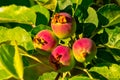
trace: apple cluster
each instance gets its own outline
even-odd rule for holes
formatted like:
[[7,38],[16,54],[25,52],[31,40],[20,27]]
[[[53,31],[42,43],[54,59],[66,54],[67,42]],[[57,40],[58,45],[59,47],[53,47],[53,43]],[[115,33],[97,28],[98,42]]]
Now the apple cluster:
[[71,37],[75,32],[76,30],[76,24],[75,20],[70,14],[63,12],[59,13],[56,13],[52,18],[51,22],[51,26],[52,30],[41,30],[41,31],[37,33],[33,40],[35,48],[38,48],[45,51],[50,52],[49,60],[50,64],[56,71],[61,72],[68,71],[72,69],[73,68],[75,64],[75,60],[81,63],[88,62],[90,62],[95,56],[97,51],[95,43],[89,38],[85,38],[75,39],[73,43],[73,45],[71,42],[72,47],[61,45],[63,44],[59,44],[59,39],[63,39]]

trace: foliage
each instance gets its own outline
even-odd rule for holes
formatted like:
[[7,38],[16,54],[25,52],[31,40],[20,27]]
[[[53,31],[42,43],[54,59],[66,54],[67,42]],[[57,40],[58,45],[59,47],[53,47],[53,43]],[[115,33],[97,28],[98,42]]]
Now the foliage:
[[[24,80],[76,80],[80,79],[81,80],[90,80],[90,79],[94,80],[98,79],[99,80],[119,80],[120,78],[120,72],[119,74],[120,68],[120,1],[118,0],[22,0],[13,0],[9,2],[5,0],[0,2],[0,57],[0,80],[13,80],[15,79]],[[53,69],[49,62],[49,59],[50,53],[35,48],[33,42],[33,40],[35,36],[39,31],[47,29],[52,31],[51,24],[51,20],[54,14],[60,12],[64,12],[68,13],[75,19],[76,23],[76,31],[74,35],[65,39],[59,39],[58,37],[58,45],[62,45],[71,47],[73,45],[74,41],[80,38],[86,37],[92,39],[95,43],[97,47],[97,53],[95,57],[93,58],[91,62],[87,63],[80,63],[76,61],[75,62],[75,66],[70,70],[66,72],[60,73],[54,70]]]

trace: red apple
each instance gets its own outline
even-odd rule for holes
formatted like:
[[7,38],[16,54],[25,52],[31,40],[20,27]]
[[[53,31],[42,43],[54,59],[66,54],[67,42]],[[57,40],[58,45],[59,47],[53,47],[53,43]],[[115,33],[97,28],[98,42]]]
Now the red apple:
[[74,34],[76,30],[76,23],[74,18],[72,18],[72,16],[70,14],[63,12],[59,13],[56,13],[53,17],[51,22],[51,26],[53,31],[58,38],[67,38]]
[[73,45],[72,50],[73,48],[73,54],[75,58],[78,62],[90,62],[95,56],[97,51],[95,43],[90,39],[88,38],[83,38],[76,40]]
[[66,46],[60,46],[62,45],[58,46],[53,50],[51,55],[50,56],[50,63],[55,70],[59,72],[64,72],[70,70],[74,67],[75,61],[74,63],[74,58],[72,54],[72,52],[70,48]]
[[36,48],[46,51],[50,52],[56,47],[58,42],[57,39],[51,30],[43,30],[39,32],[38,33],[35,37],[33,41],[34,43],[35,48]]

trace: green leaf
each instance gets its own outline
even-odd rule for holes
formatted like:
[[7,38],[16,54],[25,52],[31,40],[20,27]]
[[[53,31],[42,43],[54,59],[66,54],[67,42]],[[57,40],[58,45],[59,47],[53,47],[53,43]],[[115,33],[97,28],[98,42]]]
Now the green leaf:
[[[36,67],[33,67],[33,68],[25,68],[25,70],[24,70],[24,75],[26,75],[24,76],[24,80],[37,80],[39,76],[39,69],[41,69],[41,68],[36,68]],[[39,65],[40,66],[40,65]],[[34,69],[33,69],[34,68]]]
[[98,19],[96,11],[91,7],[88,7],[87,13],[88,11],[88,16],[85,20],[85,23],[93,23],[97,28],[98,26]]
[[16,78],[18,78],[18,74],[16,72],[14,65],[14,59],[15,51],[14,46],[10,45],[2,44],[0,47],[0,66],[7,72]]
[[14,66],[17,73],[20,79],[23,80],[23,76],[24,70],[23,66],[22,57],[18,49],[18,47],[16,41],[13,42],[13,43],[15,50],[15,54],[13,60],[14,58]]
[[44,3],[46,3],[50,0],[37,0]]
[[31,50],[34,49],[31,37],[28,32],[27,32],[23,29],[19,27],[16,27],[12,29],[8,29],[1,27],[0,28],[0,43],[8,41],[17,41],[18,45],[22,46],[23,47],[27,50]]
[[80,6],[79,4],[76,10],[75,14],[78,18],[79,22],[84,22],[82,21],[88,17],[88,12],[87,11],[89,6],[92,4],[93,0],[82,0],[82,3],[81,1]]
[[115,25],[113,29],[106,28],[105,31],[107,32],[108,36],[108,41],[106,45],[109,47],[113,48],[117,48],[120,49],[120,27],[116,26]]
[[75,76],[69,79],[70,80],[90,80],[90,78],[85,76]]
[[44,73],[44,74],[40,76],[38,80],[55,80],[56,76],[57,76],[57,72],[46,72],[48,73]]
[[93,0],[82,0],[82,1],[81,5],[85,8],[87,9],[93,2]]
[[58,5],[60,9],[61,10],[65,9],[67,6],[72,5],[72,2],[69,0],[58,0]]
[[37,2],[46,8],[52,10],[50,11],[55,11],[57,4],[57,0],[49,0],[44,2],[40,0],[41,1],[38,0]]
[[[77,14],[77,16],[80,12],[80,10],[78,8],[80,4],[81,4],[83,0],[71,0],[72,4],[72,16],[76,15]],[[77,12],[78,13],[76,13],[76,12]]]
[[47,25],[49,22],[50,18],[50,14],[48,10],[44,7],[40,5],[36,5],[31,8],[36,12],[37,12],[37,14],[36,25],[43,24]]
[[116,61],[120,63],[120,55],[119,52],[120,54],[120,49],[110,48],[108,48],[108,51],[112,54]]
[[120,23],[120,14],[118,15],[109,22],[108,26],[110,26],[115,25]]
[[71,0],[72,3],[79,5],[82,3],[82,0]]
[[6,6],[0,7],[0,23],[6,23],[11,22],[22,23],[26,24],[35,25],[36,20],[36,16],[35,12],[31,10],[31,9],[24,6],[23,6],[9,5],[11,6]]
[[103,16],[107,18],[109,21],[109,23],[105,26],[110,26],[115,25],[119,23],[120,23],[120,7],[114,4],[110,4],[106,5],[99,9],[98,12],[99,13]]
[[6,35],[5,33],[6,33],[8,29],[5,27],[0,26],[0,43],[3,42],[8,41],[8,39],[4,37],[8,37]]
[[7,72],[13,76],[13,77],[18,78],[22,80],[23,78],[23,67],[22,58],[17,48],[18,48],[16,44],[14,46],[5,44],[2,44],[0,47],[0,66]]
[[59,44],[62,45],[66,46],[70,46],[70,43],[73,43],[69,41],[71,41],[71,38],[65,38],[67,39],[63,39],[59,40]]
[[107,78],[104,80],[119,80],[120,79],[120,75],[119,70],[120,72],[120,66],[116,64],[107,64],[103,63],[105,64],[99,64],[99,66],[93,67],[88,71],[92,72],[96,72],[101,75],[105,78]]
[[120,70],[120,66],[116,64],[112,64],[109,68],[111,76],[110,75],[111,79],[117,78],[115,79],[120,79],[120,75],[119,70]]
[[7,79],[11,77],[11,75],[5,71],[5,70],[0,67],[0,73],[3,73],[1,74],[0,75],[0,80],[4,80]]

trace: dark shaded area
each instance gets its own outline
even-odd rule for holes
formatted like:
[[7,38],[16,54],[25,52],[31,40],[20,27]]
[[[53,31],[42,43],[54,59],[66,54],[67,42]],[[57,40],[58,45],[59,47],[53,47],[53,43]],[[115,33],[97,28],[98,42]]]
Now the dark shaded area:
[[[98,59],[100,59],[104,62],[104,61],[112,63],[116,63],[116,61],[113,56],[110,52],[108,52],[106,48],[98,48],[97,55]],[[97,61],[97,60],[96,59],[96,61]],[[98,60],[98,61],[99,61],[100,60]],[[101,64],[101,61],[100,62]]]
[[116,58],[117,64],[120,64],[120,50],[119,49],[111,48],[110,49],[113,54],[113,56],[118,57]]
[[85,72],[81,70],[73,68],[75,69],[71,70],[71,75],[74,76],[82,74],[86,75],[85,74]]
[[100,38],[100,34],[96,34],[92,39],[96,44],[97,47],[100,43],[101,45]]
[[83,37],[89,37],[93,34],[92,33],[96,28],[96,26],[94,24],[90,23],[85,23],[83,26]]
[[12,4],[20,5],[30,7],[31,5],[29,1],[30,0],[0,0],[0,6],[4,6]]
[[60,11],[61,12],[66,12],[70,14],[71,15],[72,15],[72,11],[71,6],[67,6],[65,9]]
[[[82,33],[83,31],[83,23],[78,23],[77,19],[76,22],[77,23],[76,26],[76,33],[75,31],[76,35],[77,35]],[[79,37],[78,36],[78,38],[79,38]]]
[[106,31],[104,29],[103,32],[100,34],[96,34],[92,39],[95,41],[96,45],[102,44],[102,45],[108,42],[108,37],[109,37]]
[[93,0],[94,3],[91,5],[95,10],[97,10],[101,7],[106,4],[118,4],[116,5],[120,6],[120,0]]
[[104,44],[108,42],[108,35],[106,31],[104,29],[103,33],[100,34],[100,41],[103,45]]
[[50,55],[50,63],[51,65],[56,71],[61,68],[60,63],[59,61],[62,56],[63,55],[59,55],[56,60],[55,57],[52,55]]
[[31,36],[33,37],[40,31],[45,29],[50,30],[51,30],[50,26],[45,25],[41,24],[35,27],[31,30]]
[[30,30],[31,32],[32,26],[31,25],[18,23],[12,22],[8,23],[0,23],[0,26],[4,26],[8,28],[13,28],[17,26],[22,28],[29,32]]
[[100,26],[104,25],[103,26],[105,25],[109,23],[109,20],[105,17],[103,16],[99,13],[97,13],[99,21],[99,25],[102,25]]
[[47,25],[48,22],[46,17],[42,14],[38,12],[35,14],[37,14],[36,21],[36,25],[42,24]]

